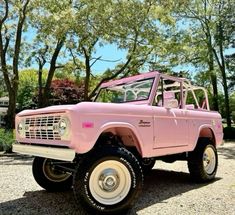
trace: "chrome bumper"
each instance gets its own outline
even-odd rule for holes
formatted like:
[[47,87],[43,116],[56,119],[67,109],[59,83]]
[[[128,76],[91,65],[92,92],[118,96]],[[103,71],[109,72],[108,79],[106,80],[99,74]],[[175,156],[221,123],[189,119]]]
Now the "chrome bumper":
[[13,152],[14,152],[22,154],[31,155],[35,156],[42,157],[59,160],[68,161],[73,161],[75,157],[75,151],[71,149],[67,148],[60,148],[44,146],[39,146],[24,144],[16,143],[14,144],[13,145]]

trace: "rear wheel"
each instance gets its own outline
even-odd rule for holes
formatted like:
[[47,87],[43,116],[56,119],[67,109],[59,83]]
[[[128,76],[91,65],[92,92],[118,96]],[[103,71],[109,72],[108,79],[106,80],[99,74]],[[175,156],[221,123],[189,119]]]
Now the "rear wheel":
[[198,143],[196,149],[191,153],[189,157],[188,164],[189,171],[193,179],[200,182],[206,182],[214,179],[217,171],[218,161],[218,157],[216,148],[210,143],[209,139],[203,138],[198,141]]
[[84,209],[92,210],[95,214],[99,213],[106,214],[121,213],[129,209],[135,202],[141,190],[143,182],[143,175],[139,163],[132,153],[121,147],[108,147],[97,149],[81,160],[74,176],[74,180],[73,184],[74,194],[78,204],[81,202]]
[[33,163],[32,169],[33,171],[33,175],[36,181],[40,186],[48,191],[62,191],[70,189],[72,185],[72,174],[59,170],[57,170],[53,164],[53,163],[57,161],[51,159],[39,157],[35,157]]

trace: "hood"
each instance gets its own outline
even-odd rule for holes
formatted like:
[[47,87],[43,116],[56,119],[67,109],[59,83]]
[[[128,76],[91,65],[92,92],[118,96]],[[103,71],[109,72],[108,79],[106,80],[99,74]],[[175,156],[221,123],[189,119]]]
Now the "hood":
[[63,105],[51,106],[44,108],[37,109],[31,110],[27,110],[21,111],[21,112],[16,115],[18,116],[22,116],[33,115],[49,113],[57,113],[66,112],[66,111],[74,109],[78,104],[74,104],[76,105]]
[[141,111],[143,113],[142,111],[146,110],[146,105],[125,104],[123,103],[116,104],[112,103],[108,103],[90,102],[82,102],[77,104],[71,105],[63,105],[51,106],[44,108],[32,110],[25,110],[17,114],[18,117],[26,116],[42,114],[59,113],[69,111],[92,114],[93,113],[105,113],[103,112],[109,113],[113,113],[117,112],[122,113],[129,113],[133,112],[133,106],[135,106],[137,110]]

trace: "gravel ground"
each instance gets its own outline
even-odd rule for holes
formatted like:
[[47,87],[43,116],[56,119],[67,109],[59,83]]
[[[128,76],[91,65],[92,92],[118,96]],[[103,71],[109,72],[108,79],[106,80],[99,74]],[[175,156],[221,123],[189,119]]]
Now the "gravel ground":
[[[190,181],[186,162],[179,161],[172,164],[168,164],[157,161],[153,170],[149,175],[145,177],[145,183],[143,191],[139,200],[130,212],[131,215],[138,214],[138,215],[157,214],[169,214],[190,215],[194,214],[235,215],[235,142],[227,142],[218,149],[219,157],[219,165],[216,180],[208,184],[196,184]],[[27,156],[21,156],[13,154],[9,155],[0,154],[0,215],[17,214],[27,215],[42,214],[44,215],[85,214],[82,209],[77,207],[74,203],[73,195],[72,191],[60,193],[49,193],[44,190],[37,184],[33,178],[31,171],[32,158]]]

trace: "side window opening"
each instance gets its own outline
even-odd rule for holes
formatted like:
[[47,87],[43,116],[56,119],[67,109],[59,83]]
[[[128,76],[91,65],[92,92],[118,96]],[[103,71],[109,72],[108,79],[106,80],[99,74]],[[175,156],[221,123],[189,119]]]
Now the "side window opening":
[[194,94],[191,90],[188,91],[187,96],[186,98],[185,96],[185,103],[186,109],[207,109],[206,97],[205,96],[204,92],[202,90],[198,89],[199,90],[194,90]]
[[181,99],[181,95],[180,91],[181,87],[181,83],[180,82],[168,79],[160,78],[160,83],[159,81],[157,92],[155,98],[155,102],[156,106],[164,107],[169,108],[181,108],[182,104]]
[[154,106],[164,107],[169,108],[175,108],[192,110],[195,109],[206,110],[210,110],[207,93],[204,87],[194,86],[190,83],[190,81],[186,79],[175,80],[167,77],[160,77],[155,97]]
[[189,110],[192,109],[210,110],[209,104],[208,101],[208,96],[206,91],[205,88],[197,86],[193,86],[188,80],[185,80],[184,84],[185,88],[184,93],[183,91],[184,97],[185,108]]

